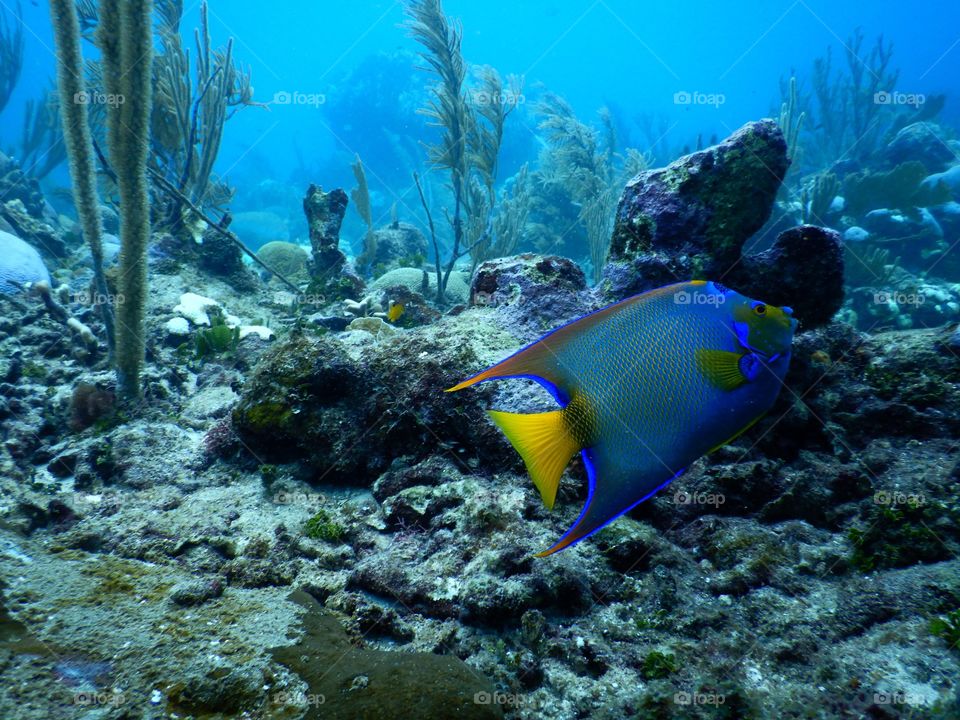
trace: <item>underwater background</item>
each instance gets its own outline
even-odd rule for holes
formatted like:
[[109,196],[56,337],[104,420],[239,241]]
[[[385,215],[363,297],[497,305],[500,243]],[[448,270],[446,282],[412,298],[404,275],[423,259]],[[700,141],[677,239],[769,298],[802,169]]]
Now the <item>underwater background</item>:
[[[0,0],[0,720],[170,718],[960,718],[960,8],[941,2],[699,2],[418,0],[345,3],[149,0]],[[629,467],[652,448],[686,458],[636,481],[660,489],[642,503],[636,484],[604,482],[606,470]],[[600,464],[607,390],[614,422],[637,440]],[[556,546],[591,504],[611,509],[569,546]],[[779,361],[773,395],[760,403],[742,390]],[[604,308],[641,294],[642,327]],[[777,343],[764,350],[758,315],[783,319]],[[729,337],[695,333],[694,315]],[[612,370],[595,388],[585,378],[592,369]],[[708,393],[711,412],[684,409]]]

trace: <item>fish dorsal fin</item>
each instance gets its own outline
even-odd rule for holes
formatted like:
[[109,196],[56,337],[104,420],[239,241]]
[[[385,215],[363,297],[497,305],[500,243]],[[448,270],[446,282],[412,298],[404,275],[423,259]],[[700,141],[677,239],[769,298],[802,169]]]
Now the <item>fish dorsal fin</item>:
[[668,286],[629,298],[584,316],[557,329],[523,348],[504,360],[448,389],[447,392],[454,392],[484,381],[514,377],[524,377],[540,381],[562,405],[566,405],[573,393],[570,385],[573,379],[565,370],[563,359],[564,351],[570,341],[634,303],[650,299],[656,295],[675,292],[675,286]]
[[547,508],[551,510],[554,504],[561,476],[573,456],[580,448],[563,419],[563,411],[558,410],[543,413],[523,414],[495,411],[488,411],[489,416],[504,433],[523,459],[533,482]]
[[727,391],[735,389],[746,383],[748,379],[744,374],[741,368],[741,361],[743,354],[729,351],[719,350],[701,349],[696,351],[696,358],[697,366],[712,384],[721,389]]

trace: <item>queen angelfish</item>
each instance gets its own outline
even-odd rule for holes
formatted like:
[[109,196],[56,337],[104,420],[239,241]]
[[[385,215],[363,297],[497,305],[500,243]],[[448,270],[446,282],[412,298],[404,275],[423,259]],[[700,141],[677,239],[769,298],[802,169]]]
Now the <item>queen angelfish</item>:
[[766,305],[712,281],[689,281],[650,291],[614,304],[566,324],[495,365],[447,390],[457,391],[480,382],[510,378],[529,378],[544,386],[561,406],[561,410],[532,414],[488,411],[519,453],[547,508],[553,507],[561,475],[578,450],[582,455],[589,482],[587,502],[575,523],[553,546],[537,555],[543,557],[566,548],[591,535],[667,485],[698,458],[736,438],[769,411],[778,394],[789,365],[791,345],[796,324],[791,308]]

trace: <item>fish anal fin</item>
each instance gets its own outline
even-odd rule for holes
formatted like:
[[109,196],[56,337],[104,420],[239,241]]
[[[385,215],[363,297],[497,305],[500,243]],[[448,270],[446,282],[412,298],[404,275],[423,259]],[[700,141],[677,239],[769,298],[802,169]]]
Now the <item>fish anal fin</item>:
[[532,480],[547,508],[552,509],[562,474],[572,458],[580,448],[577,441],[571,434],[563,417],[563,410],[526,414],[492,411],[488,411],[489,416],[504,433],[523,459]]
[[[589,537],[641,503],[646,501],[684,472],[685,468],[673,473],[668,477],[651,478],[642,482],[632,482],[630,472],[620,469],[601,445],[583,450],[583,459],[589,482],[588,498],[577,520],[555,544],[546,550],[534,555],[539,558],[546,557],[563,550]],[[625,501],[625,496],[636,498]]]
[[743,354],[734,352],[721,350],[701,349],[696,351],[696,361],[699,368],[709,381],[717,387],[726,391],[733,390],[748,382],[741,368],[740,362]]

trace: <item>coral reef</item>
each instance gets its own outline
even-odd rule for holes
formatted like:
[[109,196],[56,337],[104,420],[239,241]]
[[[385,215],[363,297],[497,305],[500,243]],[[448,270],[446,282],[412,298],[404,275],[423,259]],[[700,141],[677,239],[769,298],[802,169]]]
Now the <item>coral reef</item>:
[[[914,107],[870,98],[896,88],[890,43],[853,34],[840,72],[821,59],[811,80],[788,72],[769,119],[748,124],[719,141],[689,134],[660,143],[671,125],[613,102],[585,123],[564,99],[533,82],[527,108],[520,80],[463,59],[471,37],[437,0],[407,2],[405,17],[430,87],[417,81],[411,53],[378,54],[329,82],[329,104],[311,116],[340,140],[331,152],[305,152],[285,177],[258,148],[229,184],[214,171],[230,117],[254,103],[249,73],[236,63],[233,40],[216,49],[217,16],[200,2],[194,43],[183,39],[181,0],[51,0],[58,59],[57,102],[27,105],[19,159],[0,158],[0,719],[471,717],[517,720],[676,718],[943,720],[960,717],[960,253],[960,150],[938,95]],[[588,468],[577,456],[560,479],[554,508],[544,508],[522,460],[486,413],[555,411],[555,398],[524,376],[453,395],[443,391],[562,325],[634,293],[690,278],[709,278],[768,303],[791,306],[798,321],[790,367],[775,405],[742,435],[692,463],[674,482],[559,557],[533,558],[575,521],[592,491]],[[0,10],[0,111],[16,79],[21,24]],[[62,126],[78,223],[56,170]],[[75,102],[70,93],[101,92],[136,98],[126,103]],[[121,373],[101,342],[116,326]],[[634,130],[647,131],[650,153],[637,152]],[[422,145],[438,173],[420,166]],[[414,122],[424,102],[429,126]]]
[[[416,268],[399,268],[385,273],[372,282],[369,287],[370,291],[384,290],[394,286],[402,286],[410,291],[419,293],[425,297],[433,297],[437,289],[437,282],[436,275]],[[468,301],[470,289],[469,280],[463,272],[451,272],[446,289],[446,295],[453,304],[462,304]]]

